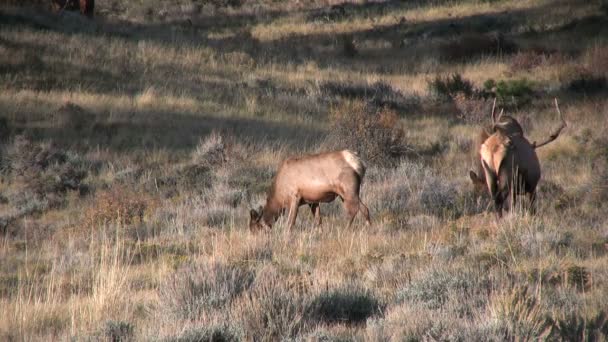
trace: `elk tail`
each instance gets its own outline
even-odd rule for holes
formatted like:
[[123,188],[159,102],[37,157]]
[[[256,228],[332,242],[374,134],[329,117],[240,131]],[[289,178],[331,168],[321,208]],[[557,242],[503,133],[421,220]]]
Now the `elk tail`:
[[345,160],[359,176],[362,180],[364,176],[366,171],[366,167],[362,160],[360,158],[356,153],[349,150],[343,150],[342,154]]

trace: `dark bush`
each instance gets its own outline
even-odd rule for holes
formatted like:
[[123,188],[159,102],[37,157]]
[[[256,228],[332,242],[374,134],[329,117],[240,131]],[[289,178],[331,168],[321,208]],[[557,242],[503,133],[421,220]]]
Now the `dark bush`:
[[118,321],[108,320],[105,324],[102,330],[103,334],[108,341],[117,342],[122,342],[129,341],[133,340],[134,336],[134,327],[131,323],[123,321]]
[[343,286],[341,288],[325,291],[312,300],[310,311],[308,315],[311,320],[320,322],[329,323],[356,324],[365,322],[370,317],[381,312],[381,305],[371,292],[356,286]]
[[439,49],[440,55],[443,59],[448,61],[463,62],[482,56],[508,54],[513,53],[517,51],[517,45],[512,41],[506,38],[501,34],[491,34],[491,35],[471,33],[463,35],[458,38],[441,45]]
[[4,142],[8,140],[11,131],[10,126],[7,119],[4,117],[0,117],[0,142]]
[[386,107],[400,111],[410,111],[418,106],[418,99],[415,97],[407,96],[397,89],[386,83],[382,82],[376,82],[370,85],[360,84],[346,84],[334,82],[326,82],[319,87],[321,91],[327,98],[338,97],[355,100],[363,100],[379,107]]
[[604,76],[595,76],[588,74],[582,74],[577,78],[570,81],[566,87],[567,90],[578,93],[591,95],[606,91],[608,90],[608,79]]
[[438,76],[434,79],[428,83],[428,87],[431,93],[432,94],[438,97],[447,99],[458,94],[462,94],[466,97],[469,98],[473,95],[474,91],[474,87],[471,81],[464,78],[459,74],[456,73],[445,77]]

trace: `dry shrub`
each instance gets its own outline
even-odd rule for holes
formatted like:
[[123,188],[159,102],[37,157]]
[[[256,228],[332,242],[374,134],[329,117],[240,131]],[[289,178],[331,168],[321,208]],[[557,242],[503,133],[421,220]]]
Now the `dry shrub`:
[[194,165],[209,166],[214,166],[224,164],[227,160],[227,145],[224,137],[216,131],[214,131],[203,139],[202,137],[192,155],[192,161]]
[[153,211],[157,206],[156,200],[145,194],[135,192],[121,187],[117,186],[107,190],[103,190],[97,193],[92,205],[84,212],[84,222],[89,226],[93,226],[103,224],[113,224],[128,225],[133,223],[137,220],[143,222],[146,211]]
[[583,61],[585,68],[591,73],[596,76],[601,77],[601,76],[608,77],[608,45],[600,45],[598,44],[589,49],[584,56]]
[[586,51],[582,58],[581,63],[563,68],[560,75],[560,79],[566,90],[590,95],[605,92],[608,88],[608,45],[595,45]]
[[548,58],[548,56],[544,54],[538,53],[534,51],[522,51],[524,52],[519,52],[513,56],[510,61],[510,68],[512,72],[529,71],[546,63]]
[[13,184],[16,188],[15,196],[9,200],[18,206],[30,206],[23,202],[38,201],[46,202],[48,207],[57,207],[64,202],[65,193],[69,190],[79,190],[81,194],[86,192],[86,186],[82,183],[88,173],[89,165],[81,156],[73,152],[60,149],[50,142],[44,143],[35,143],[23,135],[18,135],[13,139],[12,143],[7,146],[3,163],[3,172],[11,175]]
[[272,267],[266,267],[259,272],[250,292],[235,308],[234,316],[239,317],[249,340],[261,341],[282,340],[295,337],[307,328],[305,320],[307,308],[309,307],[309,300],[304,288],[292,286],[287,280]]
[[161,288],[161,300],[162,310],[175,317],[192,320],[204,318],[211,315],[212,311],[229,307],[233,300],[250,287],[256,275],[251,271],[243,267],[218,263],[207,263],[200,265],[190,265],[183,268],[165,282]]
[[366,162],[382,165],[394,165],[407,149],[404,139],[404,130],[402,125],[399,121],[399,117],[395,111],[385,108],[379,108],[361,101],[345,101],[331,110],[331,116],[332,130],[325,141],[325,145],[333,149],[350,149],[357,152]]
[[491,112],[492,101],[479,97],[467,97],[465,93],[459,92],[452,96],[453,102],[458,111],[458,117],[468,124],[474,124],[479,125],[488,121],[488,118]]
[[444,60],[462,62],[474,58],[486,55],[494,55],[509,54],[515,52],[517,48],[516,44],[512,41],[506,38],[501,34],[486,34],[469,33],[441,45],[439,49],[440,55]]

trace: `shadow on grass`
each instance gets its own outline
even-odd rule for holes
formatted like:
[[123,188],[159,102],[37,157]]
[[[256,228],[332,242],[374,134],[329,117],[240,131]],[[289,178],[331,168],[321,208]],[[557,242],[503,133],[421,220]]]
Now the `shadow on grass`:
[[262,119],[229,117],[218,117],[203,115],[197,115],[166,111],[147,111],[135,114],[123,113],[124,115],[112,113],[118,119],[108,119],[108,114],[88,113],[81,114],[82,118],[71,116],[70,121],[59,124],[48,121],[13,123],[12,134],[23,133],[38,141],[50,140],[59,145],[73,149],[82,150],[98,147],[124,153],[145,149],[165,149],[173,151],[191,151],[198,143],[200,138],[214,131],[228,132],[242,142],[266,143],[279,142],[289,148],[294,147],[299,149],[311,147],[324,136],[322,131],[303,125],[267,121]]

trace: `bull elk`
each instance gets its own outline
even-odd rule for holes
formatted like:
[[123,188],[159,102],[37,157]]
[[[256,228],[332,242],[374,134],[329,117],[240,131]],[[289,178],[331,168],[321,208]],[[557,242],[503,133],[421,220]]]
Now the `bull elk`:
[[370,224],[369,211],[359,197],[360,188],[365,172],[365,165],[356,154],[348,150],[343,150],[287,159],[279,167],[269,191],[265,205],[258,211],[250,209],[250,230],[256,231],[266,227],[270,228],[282,213],[288,210],[288,226],[290,230],[293,226],[297,216],[298,208],[303,205],[308,205],[315,217],[317,225],[321,224],[320,203],[330,203],[337,197],[341,197],[349,219],[348,227],[350,226],[358,212],[362,212],[368,224]]
[[493,200],[497,216],[502,218],[502,211],[505,201],[511,196],[514,205],[517,194],[525,193],[530,201],[530,207],[533,211],[536,194],[536,187],[541,176],[540,164],[535,149],[554,141],[567,125],[560,111],[556,98],[554,101],[557,113],[561,122],[560,126],[546,139],[538,144],[535,140],[532,144],[525,137],[521,126],[514,117],[503,115],[502,109],[499,115],[495,116],[496,99],[492,108],[492,131],[488,133],[484,131],[480,135],[482,142],[478,151],[478,174],[471,170],[469,174],[474,185],[479,186],[485,185]]

